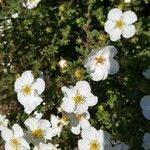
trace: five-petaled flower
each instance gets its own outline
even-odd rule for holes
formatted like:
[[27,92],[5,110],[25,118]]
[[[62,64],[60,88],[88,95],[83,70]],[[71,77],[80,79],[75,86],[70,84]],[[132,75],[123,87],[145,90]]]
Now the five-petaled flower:
[[44,142],[46,139],[51,140],[52,138],[52,133],[51,124],[48,120],[44,119],[40,119],[33,117],[28,117],[30,118],[26,119],[24,123],[28,129],[29,130],[27,135],[28,137],[29,142],[34,143],[32,144],[36,144],[40,142]]
[[112,41],[116,41],[120,39],[121,38],[121,34],[124,38],[129,38],[133,36],[135,34],[136,30],[134,25],[132,25],[133,23],[137,21],[137,17],[135,13],[132,11],[126,11],[123,13],[120,9],[116,8],[115,8],[111,10],[110,10],[108,14],[108,19],[105,24],[104,28],[107,33],[109,34],[110,38]]
[[82,139],[79,140],[78,143],[79,150],[109,150],[113,147],[112,146],[110,142],[110,138],[111,138],[110,134],[109,134],[106,132],[102,130],[98,130],[98,131],[93,127],[89,127],[87,128],[82,130],[81,135]]
[[5,150],[25,150],[30,149],[30,147],[26,140],[25,140],[23,136],[24,136],[23,130],[22,129],[18,124],[14,124],[12,127],[12,130],[7,128],[3,129],[1,133],[2,137],[6,143],[5,144]]
[[108,76],[108,74],[115,74],[119,69],[119,65],[117,61],[112,58],[117,54],[117,51],[115,47],[113,46],[107,46],[101,49],[97,49],[99,50],[94,51],[90,54],[89,55],[84,64],[84,66],[92,78],[92,80],[96,81],[105,80]]
[[64,87],[66,86],[62,87],[62,92],[64,93],[64,97],[63,97],[61,106],[64,111],[68,113],[75,112],[73,113],[79,114],[84,112],[87,111],[89,106],[93,106],[97,104],[98,100],[98,97],[93,95],[91,92],[91,89],[89,83],[86,81],[78,81],[74,87],[72,85],[70,88]]
[[40,96],[45,89],[45,83],[43,79],[41,78],[34,79],[33,74],[32,75],[31,71],[25,71],[22,75],[21,77],[17,78],[17,79],[14,86],[15,87],[15,91],[17,92],[18,101],[23,105],[25,109],[24,111],[28,114],[29,114],[39,105],[40,105],[43,100],[42,99]]

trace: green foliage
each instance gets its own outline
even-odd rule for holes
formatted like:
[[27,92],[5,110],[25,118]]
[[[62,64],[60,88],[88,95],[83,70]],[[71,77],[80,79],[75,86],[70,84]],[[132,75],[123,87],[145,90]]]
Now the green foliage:
[[[150,26],[148,14],[148,0],[132,0],[131,4],[126,4],[122,1],[116,0],[63,0],[65,1],[42,0],[39,4],[37,8],[30,10],[23,8],[21,4],[21,0],[11,0],[4,2],[0,12],[0,25],[4,25],[4,36],[0,36],[0,112],[6,113],[12,125],[15,121],[22,125],[24,121],[28,116],[23,112],[23,107],[19,104],[13,87],[16,77],[23,72],[31,69],[35,76],[39,76],[43,72],[46,85],[46,90],[42,96],[46,105],[41,105],[36,109],[44,113],[44,117],[49,119],[51,113],[57,115],[57,109],[60,105],[62,97],[61,87],[64,86],[74,85],[79,80],[86,80],[90,83],[93,93],[99,97],[99,101],[97,105],[90,109],[91,118],[91,122],[97,129],[101,128],[112,134],[114,140],[119,140],[129,144],[131,150],[141,150],[142,137],[144,132],[150,132],[150,123],[144,119],[139,104],[142,96],[150,94],[150,81],[143,78],[142,71],[150,65],[150,61],[149,36],[150,34],[148,30]],[[95,82],[91,80],[89,76],[85,71],[83,64],[87,56],[93,49],[107,45],[114,45],[118,50],[117,59],[120,65],[120,69],[117,74],[108,77],[105,81]],[[115,7],[120,7],[123,11],[132,10],[137,14],[138,18],[136,25],[137,32],[135,36],[130,39],[122,39],[116,42],[111,42],[108,36],[104,31],[104,26],[109,10]],[[59,143],[63,150],[70,150],[77,145],[77,141],[79,137],[74,135],[66,128],[63,132],[60,138],[56,138],[56,143]],[[58,62],[63,58],[67,60],[68,68],[62,69],[58,66]],[[9,17],[15,12],[19,12],[19,17],[15,19]],[[7,26],[7,18],[11,19],[12,25],[8,30]],[[3,71],[7,68],[7,74]],[[10,62],[10,67],[6,64]]]

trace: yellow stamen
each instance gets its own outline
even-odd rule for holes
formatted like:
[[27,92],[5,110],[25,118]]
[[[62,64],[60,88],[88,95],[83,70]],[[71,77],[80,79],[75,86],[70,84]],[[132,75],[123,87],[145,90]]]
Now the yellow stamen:
[[105,58],[101,56],[99,56],[95,58],[96,62],[96,66],[98,64],[104,64],[105,60]]
[[64,115],[60,120],[60,123],[63,125],[68,125],[69,121],[69,120],[68,116]]
[[94,140],[90,142],[90,150],[99,150],[100,148],[100,144],[95,140]]
[[122,29],[124,25],[124,21],[121,19],[120,19],[116,21],[115,27],[121,29]]
[[13,137],[10,141],[10,145],[14,148],[12,149],[18,150],[16,149],[20,148],[21,144],[19,140],[20,139],[14,138]]
[[43,131],[43,130],[39,128],[37,129],[36,129],[32,131],[32,135],[34,138],[38,138],[38,139],[43,137],[44,132]]
[[31,86],[29,85],[24,85],[21,90],[24,95],[26,96],[31,94],[32,90]]
[[79,121],[82,120],[83,116],[82,114],[77,114],[76,117]]
[[84,103],[85,101],[85,97],[84,97],[81,95],[77,93],[73,98],[74,101],[76,105],[79,105]]

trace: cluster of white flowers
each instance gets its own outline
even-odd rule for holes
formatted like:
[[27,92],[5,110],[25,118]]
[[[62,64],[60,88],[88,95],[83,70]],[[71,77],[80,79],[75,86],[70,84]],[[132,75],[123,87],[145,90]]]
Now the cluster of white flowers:
[[[5,115],[0,115],[0,127],[1,135],[5,143],[5,150],[26,150],[31,149],[31,143],[33,146],[33,150],[58,150],[58,145],[53,145],[50,141],[56,136],[60,137],[60,135],[64,126],[69,125],[71,132],[77,135],[81,134],[82,139],[78,140],[78,150],[128,150],[129,146],[121,142],[116,144],[111,141],[111,135],[105,131],[101,130],[97,130],[91,126],[89,119],[90,119],[90,114],[88,110],[90,107],[95,106],[98,102],[98,97],[93,95],[91,91],[91,87],[87,81],[78,81],[75,86],[65,87],[64,85],[61,89],[64,95],[62,99],[61,108],[62,117],[61,118],[52,114],[51,115],[49,120],[45,119],[42,119],[43,115],[42,113],[34,112],[34,116],[32,115],[27,118],[24,123],[26,127],[25,133],[22,128],[18,124],[14,124],[10,130],[7,126],[8,124],[8,120]],[[27,70],[20,77],[15,80],[14,88],[17,94],[18,101],[22,104],[24,108],[24,112],[30,115],[43,101],[41,95],[45,89],[45,83],[42,77],[35,79],[31,71]],[[92,51],[84,62],[84,66],[86,70],[90,75],[93,81],[97,81],[104,80],[110,75],[117,73],[119,70],[119,64],[114,58],[117,53],[117,49],[113,46],[107,46]],[[108,33],[112,41],[116,41],[120,39],[121,35],[125,38],[130,38],[135,34],[136,30],[134,25],[131,25],[137,21],[137,17],[135,13],[131,11],[126,11],[123,13],[119,8],[113,8],[108,14],[108,19],[106,22],[104,27],[106,32]],[[140,104],[143,111],[143,114],[146,119],[150,120],[150,95],[143,97]],[[23,3],[23,7],[26,7],[28,9],[32,9],[36,7],[41,0],[28,0]],[[150,133],[145,133],[143,140],[143,149],[148,150],[150,147]],[[67,64],[66,60],[62,59],[58,64],[62,69],[66,68]],[[149,80],[149,69],[142,73]],[[18,17],[18,13],[10,15],[14,19]],[[8,25],[12,22],[8,20]],[[130,1],[124,1],[127,3]],[[0,28],[1,33],[2,28]]]
[[5,115],[0,115],[0,125],[1,135],[3,139],[6,143],[5,144],[5,150],[26,150],[31,149],[30,144],[32,144],[34,145],[33,150],[60,150],[56,147],[58,147],[58,145],[54,145],[48,141],[50,140],[57,135],[60,135],[62,128],[63,124],[64,125],[61,121],[61,119],[54,115],[51,115],[51,117],[50,121],[45,119],[42,119],[42,113],[39,113],[35,112],[34,114],[35,116],[27,118],[24,123],[27,128],[28,129],[24,132],[22,128],[18,124],[14,124],[12,127],[12,129],[10,129],[7,127],[8,123],[8,120]]
[[23,7],[27,8],[28,9],[32,9],[36,7],[37,7],[38,3],[42,0],[26,0],[26,1],[22,3]]

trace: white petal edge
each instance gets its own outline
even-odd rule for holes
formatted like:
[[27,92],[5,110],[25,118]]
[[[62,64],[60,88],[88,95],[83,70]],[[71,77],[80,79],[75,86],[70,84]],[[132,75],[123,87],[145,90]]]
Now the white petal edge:
[[115,21],[116,20],[120,19],[122,16],[122,11],[120,9],[116,8],[112,9],[111,9],[108,14],[108,19],[111,20]]
[[132,11],[127,11],[125,12],[124,12],[122,17],[123,19],[125,24],[129,24],[128,25],[133,23],[137,21],[137,15]]
[[22,137],[24,134],[22,129],[18,124],[14,124],[12,127],[14,134],[15,137]]
[[37,90],[37,92],[39,95],[42,94],[45,89],[45,83],[43,79],[42,78],[38,78],[36,79],[35,79],[32,85],[33,88],[36,92]]
[[129,25],[125,26],[123,30],[122,35],[124,38],[130,38],[135,35],[136,31],[135,26],[133,25]]

